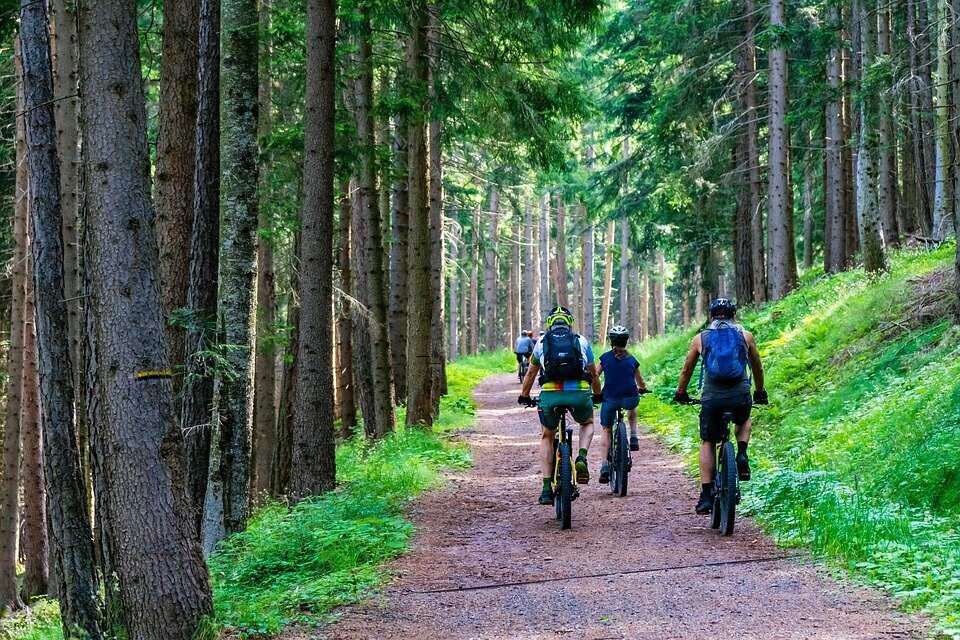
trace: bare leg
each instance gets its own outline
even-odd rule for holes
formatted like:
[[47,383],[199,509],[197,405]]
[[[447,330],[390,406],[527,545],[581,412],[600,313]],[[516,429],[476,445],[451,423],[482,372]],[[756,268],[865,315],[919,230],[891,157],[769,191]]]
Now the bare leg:
[[592,419],[580,425],[579,444],[580,448],[588,450],[590,446],[594,433],[593,419]]
[[712,483],[715,469],[715,444],[702,440],[699,455],[699,461],[701,480],[702,484]]
[[600,447],[603,454],[603,460],[607,460],[610,456],[611,442],[611,428],[601,425],[600,442]]
[[627,414],[630,431],[631,436],[637,436],[637,412],[636,408],[631,410],[627,410]]
[[748,442],[750,438],[752,427],[752,419],[748,419],[743,425],[736,426],[735,433],[737,441]]
[[543,428],[539,448],[542,476],[544,478],[553,477],[554,452],[553,445],[555,431],[549,431]]

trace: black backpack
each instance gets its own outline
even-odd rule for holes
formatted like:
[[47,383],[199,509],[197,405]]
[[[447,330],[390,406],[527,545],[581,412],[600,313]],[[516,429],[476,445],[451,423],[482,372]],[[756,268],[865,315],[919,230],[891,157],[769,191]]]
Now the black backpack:
[[562,382],[572,380],[582,380],[586,378],[580,344],[580,337],[571,331],[569,327],[561,325],[551,329],[543,336],[543,350],[541,383],[546,382]]

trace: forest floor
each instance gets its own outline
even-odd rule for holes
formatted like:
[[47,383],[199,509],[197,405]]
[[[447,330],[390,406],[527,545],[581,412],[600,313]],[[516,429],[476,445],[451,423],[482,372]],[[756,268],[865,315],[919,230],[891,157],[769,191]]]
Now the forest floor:
[[396,576],[383,592],[367,602],[342,609],[336,623],[318,631],[290,630],[286,639],[325,638],[332,640],[411,638],[418,640],[521,638],[650,639],[712,637],[823,639],[923,638],[928,632],[923,618],[898,612],[893,599],[833,578],[815,563],[777,546],[749,520],[740,520],[733,537],[721,538],[709,526],[708,518],[692,513],[698,487],[683,471],[683,464],[651,435],[645,435],[634,463],[629,497],[615,498],[597,480],[600,459],[596,440],[591,452],[591,481],[574,504],[572,531],[560,531],[552,508],[535,504],[540,484],[536,452],[538,424],[536,413],[516,405],[518,383],[513,375],[496,375],[482,382],[474,394],[480,408],[476,427],[464,434],[477,462],[467,474],[451,476],[444,488],[424,495],[409,508],[418,530],[411,552],[388,567]]

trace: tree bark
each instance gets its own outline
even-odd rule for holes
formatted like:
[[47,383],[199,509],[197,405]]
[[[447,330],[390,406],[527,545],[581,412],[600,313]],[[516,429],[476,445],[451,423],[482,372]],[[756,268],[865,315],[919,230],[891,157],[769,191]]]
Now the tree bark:
[[606,341],[610,321],[613,272],[613,249],[615,242],[616,224],[611,220],[607,222],[604,247],[605,259],[604,286],[602,296],[601,307],[599,340]]
[[409,255],[408,242],[410,214],[408,180],[408,150],[407,139],[409,132],[409,122],[406,113],[401,113],[395,120],[395,130],[393,144],[394,161],[393,172],[396,177],[393,186],[393,201],[390,250],[389,291],[389,336],[394,385],[398,402],[404,402],[407,396],[406,387],[406,341],[408,325],[408,311]]
[[754,105],[750,104],[748,93],[754,80],[755,70],[755,49],[753,45],[753,15],[746,15],[746,6],[744,10],[745,30],[743,40],[736,52],[737,90],[736,107],[743,120],[733,152],[736,190],[736,204],[733,231],[734,262],[736,277],[736,296],[740,304],[752,304],[754,297],[754,272],[752,218],[754,214],[752,198],[752,176],[750,152],[749,148],[751,120],[756,118],[754,93]]
[[[886,267],[886,259],[883,242],[878,187],[877,140],[878,108],[877,99],[868,92],[862,81],[861,89],[864,94],[860,102],[860,127],[857,160],[857,187],[858,217],[863,248],[864,266],[868,272],[883,271]],[[876,47],[876,21],[873,15],[877,5],[870,6],[867,1],[861,0],[859,10],[860,41],[862,48],[862,78],[867,76],[866,70],[874,63]]]
[[625,218],[620,220],[620,269],[619,292],[620,301],[619,314],[619,324],[623,326],[629,326],[630,322],[630,307],[631,303],[629,294],[630,253],[629,241],[630,229],[629,220]]
[[[769,52],[769,84],[768,215],[767,221],[768,227],[768,264],[769,294],[774,301],[783,298],[797,286],[797,267],[794,243],[789,130],[786,117],[788,109],[788,77],[786,35],[774,33],[775,40]],[[770,23],[773,30],[786,30],[786,0],[770,0]]]
[[[300,293],[299,355],[296,366],[297,387],[292,434],[292,461],[290,481],[290,498],[295,501],[332,490],[336,483],[332,351],[332,303],[334,208],[334,127],[336,6],[334,0],[307,0],[307,44],[305,146],[303,175],[304,201],[301,216],[300,264],[301,268]],[[372,144],[372,125],[367,133]],[[363,168],[372,173],[373,166]]]
[[534,234],[533,203],[529,195],[525,195],[524,205],[523,226],[523,261],[522,265],[523,283],[521,290],[522,322],[524,328],[532,331],[537,323],[539,314],[535,309],[536,303],[535,297],[536,277],[536,258],[534,254]]
[[[33,281],[37,294],[36,305],[42,420],[44,439],[44,467],[48,492],[56,498],[47,502],[49,524],[54,545],[55,575],[58,581],[55,590],[60,602],[62,622],[65,636],[80,630],[94,640],[101,638],[99,602],[94,577],[93,549],[74,421],[74,394],[64,277],[60,167],[57,153],[48,21],[45,4],[22,0],[20,14],[26,142],[28,151],[30,215],[34,232],[31,255],[35,266]],[[88,136],[98,135],[94,129],[88,129]],[[95,148],[99,141],[90,141],[89,146]],[[91,92],[99,88],[91,82]],[[131,55],[128,60],[135,63],[136,57]]]
[[185,342],[184,330],[179,322],[170,322],[171,315],[186,306],[189,285],[190,241],[193,218],[192,209],[195,173],[195,127],[197,112],[199,49],[199,2],[195,0],[165,0],[163,4],[163,32],[161,48],[162,63],[159,84],[158,125],[154,192],[163,302],[167,325],[166,330],[174,376],[175,408],[180,391]]
[[[292,435],[297,388],[296,365],[299,358],[299,344],[300,306],[299,302],[300,280],[299,258],[301,239],[301,234],[298,229],[294,234],[294,239],[291,253],[290,282],[290,291],[287,302],[287,323],[291,328],[287,356],[283,365],[277,424],[277,445],[274,450],[274,457],[271,476],[271,495],[276,498],[285,495],[289,492],[292,461]],[[371,424],[376,423],[371,416]]]
[[460,231],[459,226],[454,225],[451,232],[452,236],[449,243],[449,263],[451,268],[448,273],[449,308],[448,357],[451,362],[457,361],[462,351],[460,322],[461,318],[461,297],[460,288],[461,268],[459,262],[459,253]]
[[581,204],[581,218],[585,224],[583,252],[584,269],[583,274],[583,297],[584,319],[583,334],[592,343],[596,340],[595,311],[595,293],[594,288],[595,268],[595,229],[593,223],[588,221],[585,206]]
[[519,226],[512,224],[510,242],[508,246],[506,276],[506,295],[507,299],[506,310],[505,343],[512,346],[513,342],[517,337],[522,329],[519,325],[521,320],[519,297],[519,287],[520,283],[519,272],[520,261],[519,250]]
[[922,0],[906,0],[906,24],[909,47],[910,81],[909,85],[912,137],[911,147],[918,198],[917,217],[921,234],[932,235],[933,189],[933,175],[934,159],[932,123],[933,107],[927,1]]
[[[224,203],[222,216],[218,321],[224,344],[229,345],[225,358],[226,371],[215,380],[217,427],[220,435],[210,443],[216,450],[217,466],[211,465],[211,476],[216,476],[215,488],[222,487],[222,496],[213,496],[214,502],[223,504],[223,534],[228,535],[244,530],[250,512],[251,396],[252,392],[251,373],[252,344],[250,327],[254,285],[255,255],[254,238],[258,220],[258,162],[259,24],[256,0],[225,0],[222,5],[223,29],[222,87],[223,91],[224,126],[221,139],[224,166],[230,169],[223,174],[222,186]],[[205,540],[205,546],[209,548],[215,540]],[[211,531],[215,539],[221,533]]]
[[480,236],[481,213],[479,205],[474,212],[470,237],[471,241],[469,298],[469,328],[470,340],[469,353],[475,355],[479,351],[479,317],[480,313],[479,302]]
[[639,310],[639,332],[636,337],[640,341],[646,340],[653,334],[651,324],[651,319],[649,306],[650,294],[650,279],[648,271],[644,269],[642,275],[638,293],[640,301]]
[[[118,0],[81,4],[80,19],[80,85],[87,88],[80,99],[86,144],[84,159],[87,182],[89,272],[96,344],[96,384],[104,419],[98,440],[109,507],[108,516],[125,625],[131,638],[191,639],[202,619],[212,613],[209,581],[190,515],[181,433],[173,413],[172,390],[161,300],[157,286],[159,272],[153,210],[149,195],[149,162],[146,115],[143,101],[135,2]],[[44,448],[73,446],[47,438]],[[61,289],[48,283],[45,290],[37,277],[38,291]],[[40,322],[40,341],[45,343],[44,324]],[[53,474],[47,467],[48,483]]]
[[766,268],[764,226],[762,204],[762,181],[760,167],[760,116],[757,108],[756,69],[756,6],[754,0],[745,0],[744,10],[745,30],[745,44],[743,48],[744,65],[743,69],[744,77],[748,79],[744,88],[747,146],[746,156],[750,198],[751,244],[753,271],[753,302],[762,303],[768,299],[768,280]]
[[484,285],[484,346],[486,350],[491,351],[497,348],[498,288],[498,251],[500,197],[499,186],[495,184],[490,188],[488,219],[488,233],[484,243],[483,273]]
[[[433,309],[429,334],[430,352],[430,379],[432,398],[432,413],[435,419],[439,414],[440,398],[447,393],[445,336],[446,324],[444,261],[444,195],[443,184],[442,123],[438,116],[434,115],[429,120],[428,133],[429,187],[428,193],[429,213],[430,269],[430,291],[433,297]],[[428,68],[429,102],[433,105],[440,81],[439,60],[442,52],[439,40],[439,3],[433,2],[428,5]]]
[[541,216],[539,223],[540,280],[540,301],[541,319],[552,307],[551,289],[550,250],[550,199],[549,192],[541,194],[540,201]]
[[[355,113],[360,160],[360,167],[358,179],[357,207],[352,218],[352,235],[355,240],[354,269],[357,297],[366,309],[366,315],[353,317],[355,329],[369,345],[369,357],[362,359],[363,353],[355,349],[355,370],[358,388],[361,393],[361,410],[368,436],[379,438],[394,430],[396,425],[395,399],[391,374],[391,345],[389,341],[387,305],[388,294],[385,280],[382,219],[375,187],[376,166],[372,115],[372,71],[369,14],[365,12],[361,19],[360,32],[357,39],[357,61],[360,74],[355,84]],[[361,368],[369,369],[369,380],[360,379]],[[355,348],[360,346],[355,339]]]
[[569,308],[571,304],[568,285],[569,271],[567,263],[566,230],[566,210],[563,193],[558,189],[554,195],[556,214],[556,259],[557,271],[555,287],[556,291],[557,304]]
[[949,28],[951,20],[948,0],[937,0],[937,60],[934,84],[935,125],[934,129],[935,147],[935,157],[933,221],[933,237],[938,240],[945,238],[952,226],[951,161],[949,138],[949,61],[950,43]]
[[[24,314],[27,244],[28,204],[28,170],[24,115],[15,117],[15,151],[16,165],[13,219],[13,248],[10,279],[11,283],[10,330],[7,356],[7,371],[3,439],[2,480],[0,484],[0,614],[14,612],[24,607],[19,597],[16,572],[18,559],[21,438],[20,414],[22,403],[24,344]],[[15,42],[15,64],[17,80],[17,113],[24,114],[24,104],[20,47],[18,38]]]
[[197,122],[194,129],[195,140],[193,219],[191,227],[188,289],[186,305],[188,320],[184,341],[184,354],[185,371],[180,419],[185,441],[187,472],[187,484],[196,530],[200,533],[207,487],[214,391],[214,377],[213,364],[205,354],[218,342],[216,334],[217,286],[219,275],[220,185],[220,0],[201,0],[201,12]]
[[[276,369],[275,328],[277,319],[272,221],[264,208],[260,210],[260,232],[257,239],[256,254],[257,273],[256,294],[253,439],[252,444],[252,494],[255,501],[260,504],[269,494],[273,450],[276,444]],[[258,96],[259,108],[259,133],[262,148],[267,149],[272,130],[271,23],[272,0],[260,0],[259,13],[260,45],[260,67]],[[259,167],[259,181],[261,192],[269,197],[272,154],[267,150],[261,156]]]
[[351,304],[347,297],[350,291],[352,276],[351,251],[351,235],[350,231],[352,208],[348,181],[342,181],[340,188],[341,193],[340,208],[338,257],[339,285],[343,293],[340,296],[339,313],[336,326],[338,344],[337,353],[338,384],[337,397],[339,401],[339,415],[341,422],[341,436],[350,437],[357,426],[357,410],[355,392],[355,380],[353,362],[353,325],[351,311]]
[[846,269],[850,264],[846,240],[847,233],[846,226],[847,215],[844,176],[844,165],[843,148],[845,144],[843,126],[842,63],[840,13],[836,2],[831,2],[828,8],[828,20],[835,32],[834,40],[827,58],[826,68],[829,93],[825,108],[824,173],[824,198],[825,218],[824,241],[824,268],[827,273],[835,273]]
[[666,309],[665,305],[666,301],[665,289],[666,283],[666,265],[664,251],[657,250],[655,257],[656,267],[657,270],[656,277],[652,284],[654,307],[656,311],[656,335],[664,335],[666,331]]
[[24,310],[25,321],[23,346],[24,356],[22,375],[23,387],[21,396],[22,404],[20,415],[23,457],[21,465],[23,492],[23,516],[24,528],[22,533],[24,569],[21,597],[25,603],[47,593],[49,577],[49,557],[47,517],[45,512],[47,497],[44,485],[42,438],[42,429],[40,421],[38,351],[35,317],[35,300],[32,259],[28,255]]
[[812,136],[808,136],[810,148],[804,156],[803,179],[802,192],[804,213],[803,224],[803,264],[805,270],[813,267],[813,230],[814,226],[813,213],[813,169],[811,156],[812,152]]
[[[897,180],[896,138],[894,130],[894,108],[892,94],[893,86],[881,88],[880,95],[878,117],[878,201],[881,223],[885,244],[889,247],[899,247],[900,228],[898,222],[898,212],[899,196]],[[879,56],[890,56],[892,44],[891,17],[888,5],[877,8],[877,52]]]

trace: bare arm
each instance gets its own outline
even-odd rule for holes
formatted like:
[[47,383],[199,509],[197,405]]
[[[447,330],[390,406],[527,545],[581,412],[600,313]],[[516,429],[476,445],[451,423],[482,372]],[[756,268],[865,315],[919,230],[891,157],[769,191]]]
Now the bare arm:
[[522,385],[521,396],[525,397],[529,397],[533,385],[541,369],[540,365],[530,364]]
[[638,390],[646,390],[647,388],[646,384],[642,375],[638,367],[635,373],[635,379],[637,386]]
[[764,380],[764,374],[760,355],[754,337],[750,332],[744,331],[744,336],[748,349],[748,356],[753,374],[756,391],[762,391],[765,389]]
[[601,394],[601,387],[598,370],[596,364],[588,364],[585,368],[586,372],[591,375],[591,388],[593,394]]
[[701,337],[698,333],[691,342],[691,344],[678,383],[677,393],[683,394],[687,392],[687,388],[692,377],[699,359],[701,351]]

